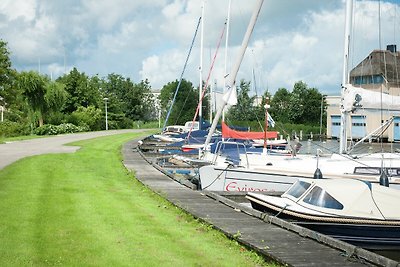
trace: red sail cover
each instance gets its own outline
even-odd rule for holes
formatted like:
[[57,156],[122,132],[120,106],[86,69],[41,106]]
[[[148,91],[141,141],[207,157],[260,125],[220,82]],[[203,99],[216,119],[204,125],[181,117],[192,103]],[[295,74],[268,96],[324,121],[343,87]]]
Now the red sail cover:
[[[231,129],[223,122],[222,123],[222,137],[225,138],[245,139],[264,139],[264,132],[252,132],[242,131],[238,131]],[[267,139],[273,138],[277,138],[278,134],[278,132],[274,131],[267,131]]]

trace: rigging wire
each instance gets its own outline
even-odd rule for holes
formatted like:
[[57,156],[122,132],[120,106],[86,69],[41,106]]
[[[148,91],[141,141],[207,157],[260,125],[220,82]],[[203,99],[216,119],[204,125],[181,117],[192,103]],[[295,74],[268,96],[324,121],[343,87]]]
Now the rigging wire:
[[[208,86],[212,71],[213,71],[214,66],[221,42],[223,38],[227,24],[227,22],[225,21],[223,29],[222,29],[220,37],[218,41],[216,49],[208,75],[206,82],[202,90],[201,99],[203,99]],[[202,101],[199,101],[199,103],[196,109],[196,111],[193,119],[192,124],[188,133],[187,139],[189,140],[190,135],[192,131],[194,123],[201,107]]]
[[165,128],[168,120],[173,106],[182,81],[184,73],[185,72],[188,61],[191,54],[192,49],[196,38],[202,17],[200,15],[197,25],[196,30],[193,37],[192,41],[187,57],[181,74],[180,79],[178,84],[174,95],[173,100],[170,107],[168,112],[163,126],[163,131]]

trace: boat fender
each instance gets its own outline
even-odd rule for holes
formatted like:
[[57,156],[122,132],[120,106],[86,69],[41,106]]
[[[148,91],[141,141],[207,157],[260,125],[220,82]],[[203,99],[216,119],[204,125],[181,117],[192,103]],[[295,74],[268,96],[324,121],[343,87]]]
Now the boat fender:
[[266,166],[270,166],[274,165],[270,162],[266,163]]
[[323,179],[323,176],[321,170],[318,168],[317,168],[314,173],[313,179]]
[[387,187],[389,187],[389,181],[388,177],[386,173],[386,170],[382,169],[382,170],[379,181],[380,185]]

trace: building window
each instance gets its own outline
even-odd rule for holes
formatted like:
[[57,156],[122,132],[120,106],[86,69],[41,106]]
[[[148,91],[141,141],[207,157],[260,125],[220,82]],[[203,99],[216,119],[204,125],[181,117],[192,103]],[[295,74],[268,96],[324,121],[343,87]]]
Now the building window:
[[353,82],[355,85],[370,84],[381,84],[385,81],[384,80],[382,75],[370,75],[366,76],[357,76],[352,78]]

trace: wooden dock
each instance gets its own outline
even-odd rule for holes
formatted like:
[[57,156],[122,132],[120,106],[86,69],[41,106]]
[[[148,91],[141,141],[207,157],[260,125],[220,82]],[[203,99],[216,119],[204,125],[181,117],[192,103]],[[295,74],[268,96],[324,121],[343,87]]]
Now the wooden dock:
[[267,258],[289,266],[400,266],[400,263],[360,248],[304,228],[298,226],[275,217],[271,217],[213,192],[193,190],[192,184],[184,180],[174,180],[174,176],[165,172],[159,167],[146,159],[137,148],[137,140],[132,140],[123,146],[123,162],[127,169],[134,171],[136,178],[155,192],[159,194],[175,205],[179,207],[201,220],[212,225],[226,235],[255,250]]

